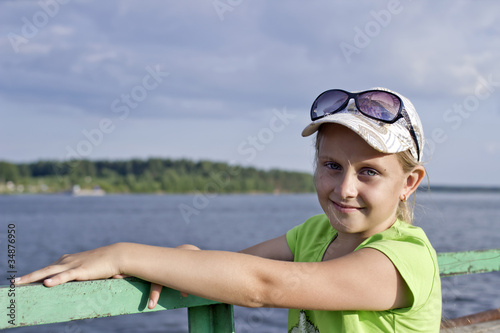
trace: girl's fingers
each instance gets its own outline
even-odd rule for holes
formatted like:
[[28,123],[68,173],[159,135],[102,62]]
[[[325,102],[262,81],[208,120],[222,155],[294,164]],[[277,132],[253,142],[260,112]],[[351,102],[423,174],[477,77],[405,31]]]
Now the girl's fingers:
[[69,281],[75,280],[77,271],[76,269],[69,269],[64,271],[63,271],[56,274],[45,279],[44,278],[43,284],[48,287],[51,287],[65,283]]
[[149,309],[153,309],[156,306],[160,296],[162,288],[162,286],[158,284],[152,283],[151,282],[150,294],[148,306]]
[[120,251],[119,246],[113,245],[92,250],[69,255],[64,255],[51,265],[39,270],[21,277],[18,283],[24,284],[43,280],[46,286],[52,286],[75,280],[79,281],[99,279],[107,278],[115,276],[119,277],[124,277],[118,269],[113,258],[116,258],[117,251]]
[[118,274],[113,276],[112,277],[112,278],[117,279],[121,279],[126,278],[131,276],[124,274]]
[[49,266],[44,268],[23,276],[17,279],[16,284],[25,284],[42,281],[55,275],[59,273],[63,270],[63,268],[58,266]]
[[66,260],[72,255],[65,254],[56,261],[50,265],[26,275],[19,278],[16,283],[19,284],[24,284],[42,281],[51,277],[67,269],[64,265]]
[[57,280],[53,280],[52,277],[50,278],[46,278],[48,279],[43,280],[43,284],[47,287],[52,287],[58,284],[59,284],[61,283],[57,283]]

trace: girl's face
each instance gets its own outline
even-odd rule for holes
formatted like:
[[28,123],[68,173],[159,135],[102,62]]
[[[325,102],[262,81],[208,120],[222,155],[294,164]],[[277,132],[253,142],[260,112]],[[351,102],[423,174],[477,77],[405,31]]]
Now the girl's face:
[[357,134],[345,127],[337,124],[322,125],[315,179],[315,183],[319,201],[334,228],[340,233],[349,234],[356,234],[365,238],[389,228],[396,221],[396,212],[401,195],[405,194],[409,195],[411,179],[410,174],[405,174],[395,154],[387,154],[379,152],[370,146]]

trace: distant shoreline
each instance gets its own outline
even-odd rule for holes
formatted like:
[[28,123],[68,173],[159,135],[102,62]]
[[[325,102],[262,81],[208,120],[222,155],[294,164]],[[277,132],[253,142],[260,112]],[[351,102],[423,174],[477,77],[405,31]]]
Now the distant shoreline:
[[[135,159],[127,160],[104,160],[42,161],[16,164],[0,160],[0,194],[41,193],[59,193],[63,192],[83,196],[94,195],[135,193],[146,194],[177,194],[200,193],[210,195],[214,193],[234,193],[238,194],[253,193],[316,193],[312,173],[276,169],[266,170],[207,160],[196,161],[185,159],[172,159],[150,158],[146,160]],[[491,186],[479,185],[430,185],[430,192],[465,193],[500,193],[500,185]],[[422,192],[429,191],[428,185],[421,185],[417,191]]]
[[491,187],[485,186],[469,186],[439,185],[430,185],[430,189],[426,186],[420,186],[417,191],[428,192],[426,191],[433,192],[437,192],[470,193],[500,193],[500,187],[496,187],[492,186]]
[[[468,193],[500,193],[500,187],[469,186],[436,185],[429,188],[426,186],[420,186],[417,190],[418,192],[441,193],[459,193],[463,194]],[[279,192],[263,191],[249,191],[247,192],[227,192],[211,193],[211,195],[217,194],[218,195],[264,195],[268,194],[275,195],[313,194],[316,192],[293,192],[283,191]],[[112,192],[108,192],[104,195],[136,195],[134,194],[143,195],[199,195],[199,192],[194,192],[189,191],[185,192]],[[70,196],[72,195],[70,191],[62,191],[60,192],[23,192],[25,193],[13,192],[9,193],[5,192],[0,192],[0,196],[17,195],[66,195]]]

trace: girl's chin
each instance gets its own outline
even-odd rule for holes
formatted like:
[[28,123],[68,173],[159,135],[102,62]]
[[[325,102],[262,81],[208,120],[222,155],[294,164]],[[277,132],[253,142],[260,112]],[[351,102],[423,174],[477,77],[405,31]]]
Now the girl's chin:
[[340,218],[337,216],[331,216],[331,215],[327,217],[329,217],[330,223],[334,229],[341,232],[352,233],[358,232],[357,230],[361,228],[360,222],[356,221],[353,221],[353,219]]

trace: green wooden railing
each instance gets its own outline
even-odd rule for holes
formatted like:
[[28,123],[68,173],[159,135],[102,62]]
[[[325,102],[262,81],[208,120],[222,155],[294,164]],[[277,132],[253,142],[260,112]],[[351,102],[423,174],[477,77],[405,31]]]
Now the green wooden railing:
[[500,249],[492,249],[488,250],[483,250],[459,252],[438,253],[438,261],[441,277],[445,277],[459,275],[500,271]]
[[[217,333],[234,332],[234,325],[233,306],[193,296],[184,297],[177,291],[167,288],[163,288],[158,304],[152,311],[147,308],[147,304],[149,295],[150,283],[134,278],[114,279],[79,282],[72,282],[48,289],[41,284],[34,284],[17,286],[9,285],[0,287],[0,329],[44,324],[65,322],[75,320],[131,314],[181,308],[188,308],[188,318],[189,332],[202,333]],[[500,271],[500,248],[491,250],[444,253],[437,254],[441,277],[467,274]]]

